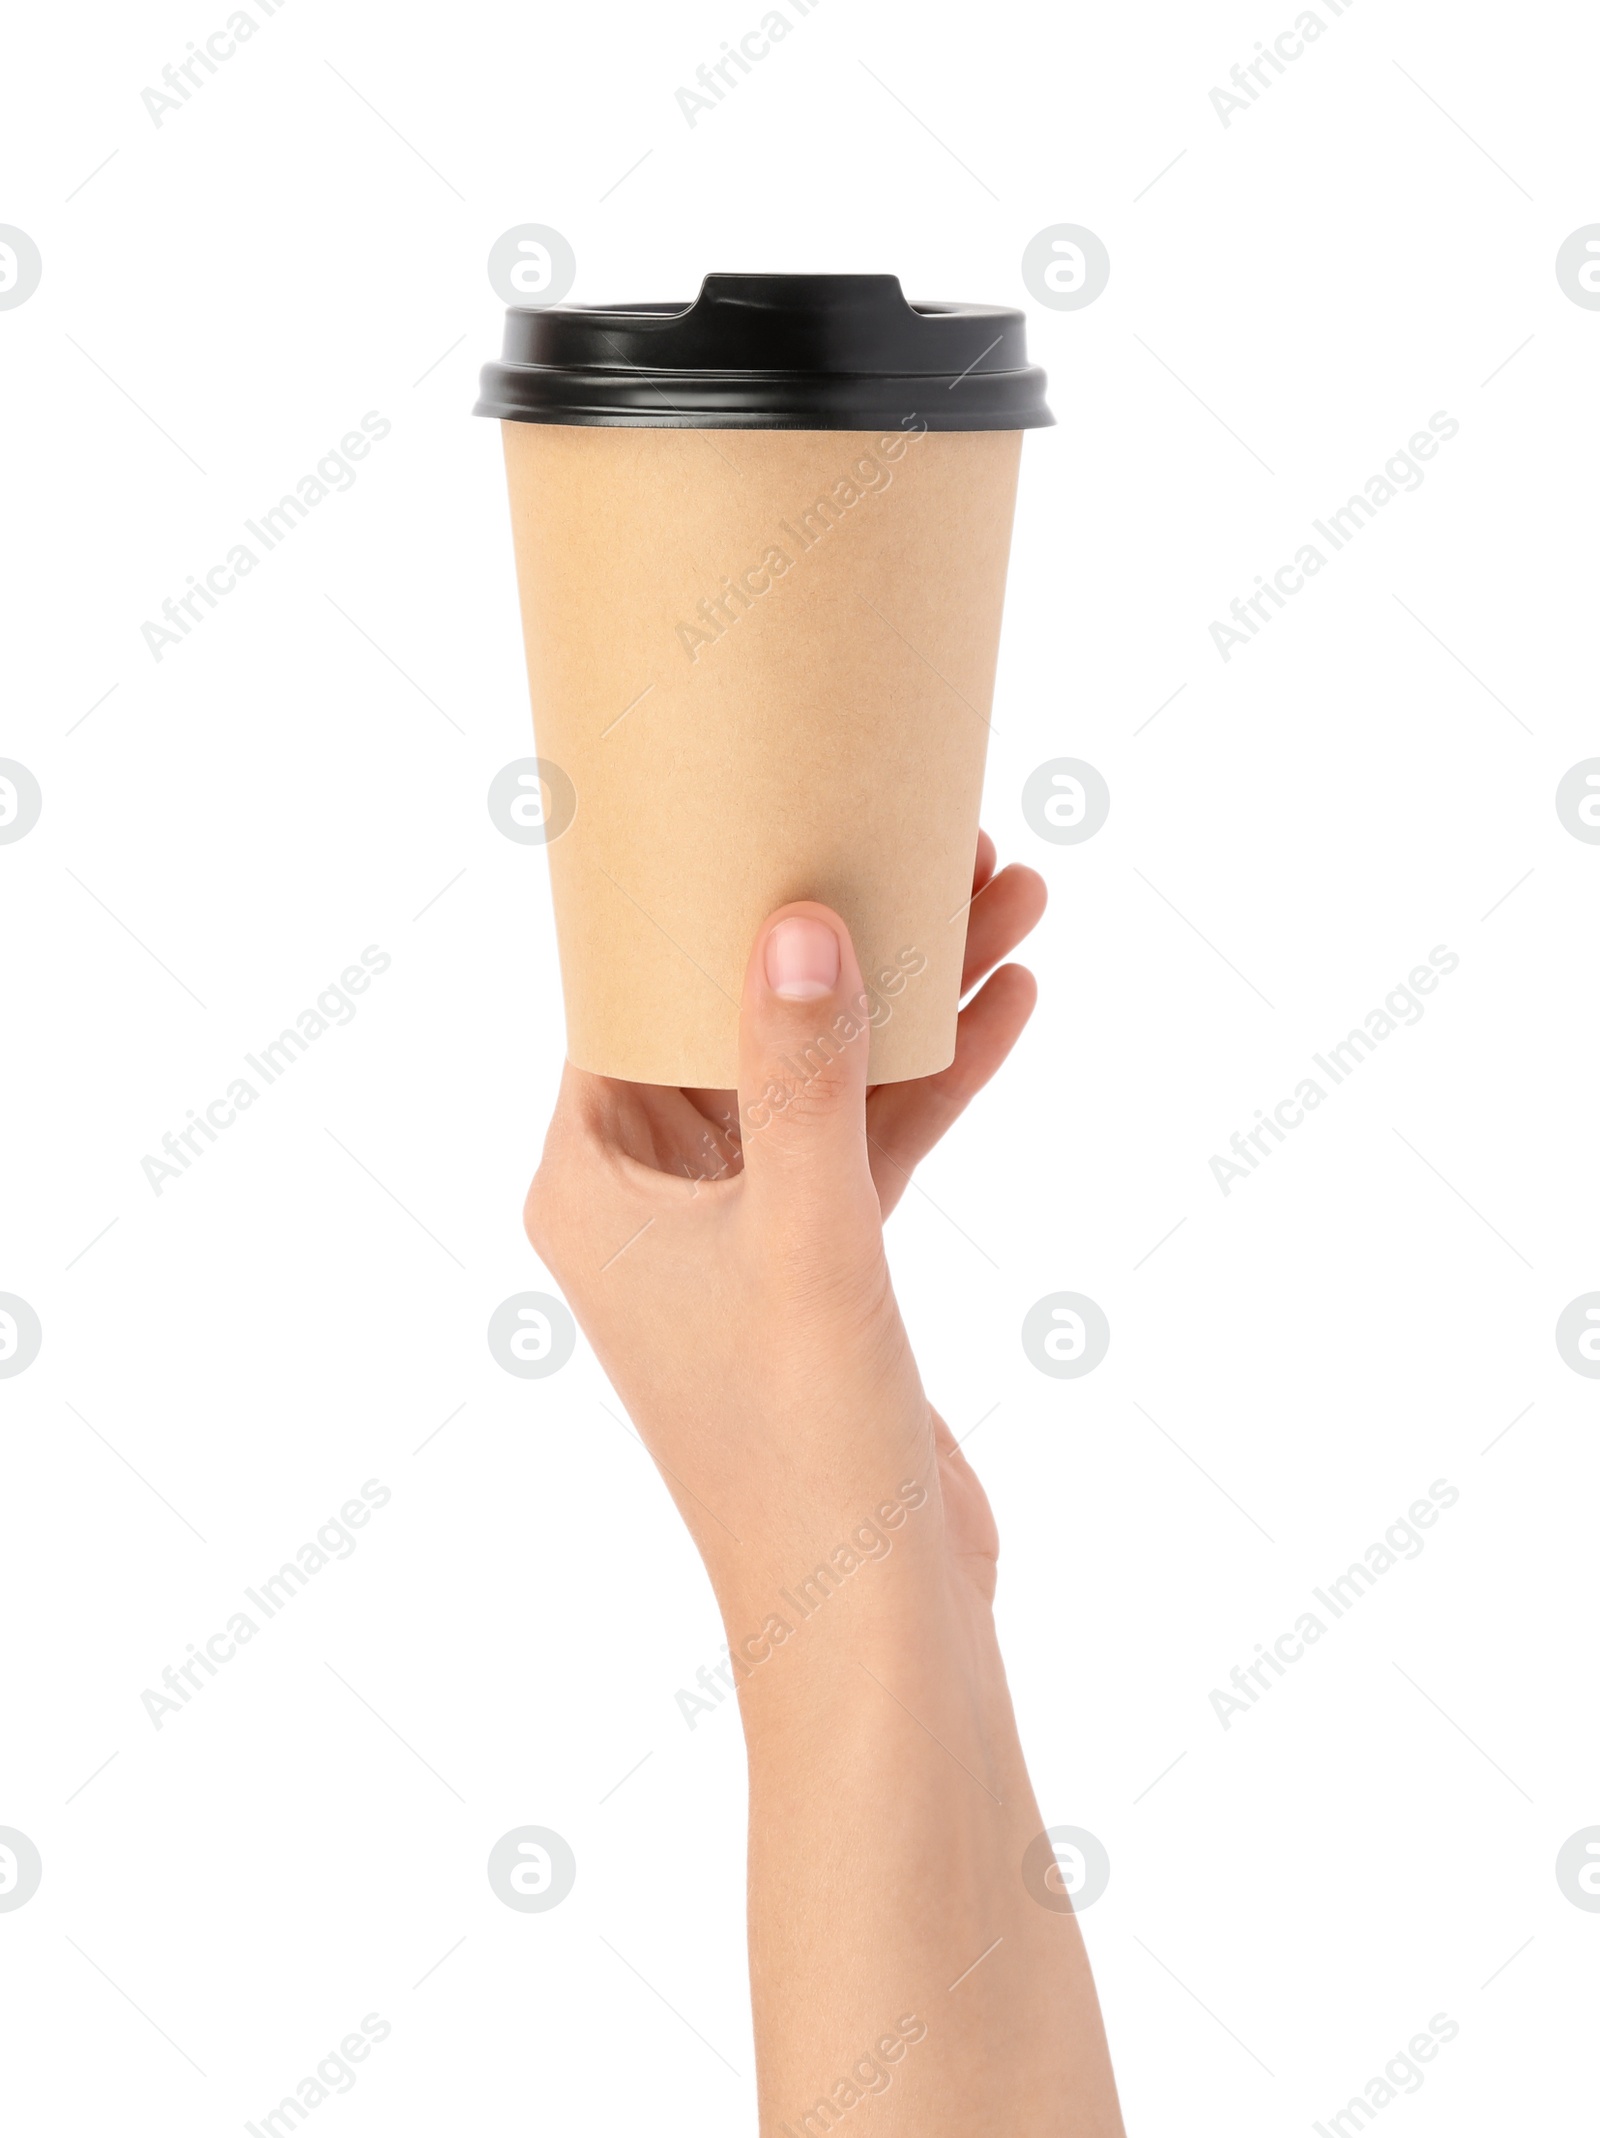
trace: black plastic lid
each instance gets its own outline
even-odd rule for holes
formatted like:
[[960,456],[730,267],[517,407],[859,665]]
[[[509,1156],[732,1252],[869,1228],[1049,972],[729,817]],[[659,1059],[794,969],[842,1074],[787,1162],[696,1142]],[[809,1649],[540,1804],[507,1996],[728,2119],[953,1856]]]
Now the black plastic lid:
[[935,431],[1017,430],[1051,425],[1043,371],[1027,363],[1024,315],[1018,310],[978,304],[908,303],[894,275],[708,274],[695,302],[508,310],[502,361],[484,366],[475,414],[516,421],[600,426],[851,430],[918,424]]

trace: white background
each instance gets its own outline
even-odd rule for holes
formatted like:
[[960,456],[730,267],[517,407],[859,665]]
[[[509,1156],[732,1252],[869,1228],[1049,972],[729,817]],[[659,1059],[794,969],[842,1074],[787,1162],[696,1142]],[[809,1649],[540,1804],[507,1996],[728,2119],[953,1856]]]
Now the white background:
[[[500,327],[485,255],[511,224],[551,223],[577,251],[576,301],[689,297],[706,269],[895,270],[912,296],[1024,303],[1060,426],[1027,438],[986,815],[1003,849],[1048,874],[1040,1012],[1013,1068],[936,1156],[891,1228],[895,1276],[931,1390],[989,1486],[1003,1534],[1001,1626],[1042,1809],[1108,1845],[1111,1888],[1085,1919],[1131,2130],[1281,2134],[1334,2114],[1437,2012],[1461,2032],[1378,2124],[1414,2134],[1575,2129],[1600,1925],[1557,1890],[1556,1848],[1600,1815],[1592,1696],[1596,1389],[1556,1354],[1557,1312],[1600,1282],[1593,1135],[1596,851],[1557,821],[1556,781],[1600,746],[1593,676],[1596,315],[1557,287],[1556,247],[1599,214],[1591,103],[1600,34],[1586,10],[1358,2],[1226,129],[1208,93],[1294,19],[1294,3],[949,13],[827,0],[691,131],[673,92],[760,18],[760,3],[573,11],[289,4],[157,129],[139,94],[227,16],[216,3],[46,12],[11,26],[0,214],[39,244],[43,284],[0,322],[5,401],[6,755],[40,780],[43,818],[1,856],[10,1055],[1,1283],[38,1311],[44,1348],[0,1393],[7,1630],[0,1819],[38,1844],[44,1883],[0,1928],[6,2090],[19,2132],[227,2132],[268,2111],[369,2011],[394,2030],[312,2127],[377,2132],[753,2128],[742,1936],[742,1756],[731,1708],[687,1729],[673,1697],[723,1640],[699,1565],[585,1347],[547,1383],[509,1378],[483,1340],[493,1307],[545,1278],[518,1221],[560,1067],[559,1002],[542,858],[490,824],[488,781],[530,745],[498,436],[467,413]],[[1290,1675],[1225,1732],[1207,1697],[1440,1477],[1460,1503]],[[371,943],[393,963],[336,1029],[158,1199],[139,1164]],[[393,1492],[361,1537],[158,1733],[139,1699],[370,1477]],[[139,630],[371,409],[394,428],[335,495],[158,664]],[[1440,943],[1460,967],[1287,1144],[1224,1198],[1208,1163]],[[1460,434],[1259,637],[1224,664],[1208,630],[1440,409]],[[557,1911],[513,1914],[488,1889],[489,1846],[528,1822],[570,1839],[579,1880]],[[1113,1341],[1092,1377],[1046,1380],[1019,1346],[1026,1308],[1060,1288],[1098,1300]],[[1067,754],[1105,775],[1111,820],[1083,847],[1047,846],[1020,816],[1025,776]],[[1045,311],[1021,285],[1023,245],[1063,220],[1104,238],[1112,280],[1088,310]]]

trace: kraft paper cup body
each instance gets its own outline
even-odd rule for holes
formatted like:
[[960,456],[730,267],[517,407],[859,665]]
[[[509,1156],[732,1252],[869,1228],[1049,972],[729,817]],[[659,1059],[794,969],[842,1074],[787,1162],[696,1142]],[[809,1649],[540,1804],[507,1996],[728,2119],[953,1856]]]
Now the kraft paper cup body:
[[537,754],[571,780],[576,813],[548,846],[571,1061],[586,1071],[661,1085],[735,1086],[739,998],[755,930],[775,907],[803,897],[832,905],[848,922],[866,982],[870,1080],[889,1083],[933,1073],[951,1062],[1021,431],[820,431],[609,427],[503,422]]

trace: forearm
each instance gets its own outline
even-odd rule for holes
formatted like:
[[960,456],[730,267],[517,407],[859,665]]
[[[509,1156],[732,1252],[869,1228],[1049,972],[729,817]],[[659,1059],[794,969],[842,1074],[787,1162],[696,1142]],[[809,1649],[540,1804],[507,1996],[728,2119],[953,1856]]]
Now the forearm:
[[[1023,1760],[987,1601],[949,1557],[936,1495],[881,1562],[863,1564],[819,1604],[789,1580],[774,1605],[793,1631],[740,1680],[750,1764],[750,1950],[763,2138],[810,2138],[823,2131],[945,2134],[1004,2133],[1013,2138],[1111,2138],[1121,2127],[1095,1996],[1075,1918],[1034,1900],[1023,1885],[1022,1858],[1043,1827]],[[741,1593],[728,1602],[730,1630],[751,1620],[758,1599]]]

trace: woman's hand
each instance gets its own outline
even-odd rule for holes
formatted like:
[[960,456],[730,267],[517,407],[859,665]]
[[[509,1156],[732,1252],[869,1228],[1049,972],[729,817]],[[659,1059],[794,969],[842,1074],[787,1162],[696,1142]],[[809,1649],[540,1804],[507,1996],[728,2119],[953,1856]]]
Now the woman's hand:
[[[958,1524],[957,1556],[994,1559],[988,1511],[949,1435],[929,1413],[890,1285],[880,1227],[918,1164],[1007,1057],[1034,1005],[1033,976],[1002,961],[1038,921],[1046,899],[1041,877],[1017,865],[995,874],[995,848],[979,837],[962,988],[979,990],[960,1015],[955,1060],[936,1076],[869,1089],[862,979],[844,922],[824,907],[798,903],[770,917],[753,947],[741,1007],[741,1092],[680,1090],[624,1083],[569,1068],[525,1214],[528,1229],[665,1474],[716,1581],[736,1568],[732,1538],[791,1542],[861,1519],[913,1476],[933,1491],[936,1434]],[[803,1056],[818,1067],[802,1083],[794,1073]]]
[[845,923],[819,904],[788,905],[760,929],[743,985],[738,1092],[677,1091],[611,1081],[569,1068],[526,1213],[531,1241],[556,1277],[665,1478],[705,1560],[725,1623],[750,1760],[750,1968],[763,2133],[829,2132],[846,2112],[851,2133],[926,2138],[1116,2138],[1122,2129],[1092,1981],[1074,1918],[1027,1883],[1042,1826],[1022,1758],[991,1617],[997,1539],[983,1491],[924,1394],[888,1276],[881,1225],[912,1169],[1004,1060],[1033,1007],[1032,976],[1001,961],[1043,911],[1044,885],[1025,868],[995,874],[992,844],[981,841],[967,939],[967,985],[993,974],[962,1014],[955,1062],[918,1083],[868,1089],[868,999]]

